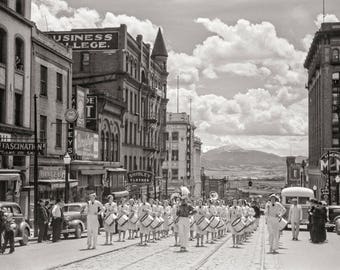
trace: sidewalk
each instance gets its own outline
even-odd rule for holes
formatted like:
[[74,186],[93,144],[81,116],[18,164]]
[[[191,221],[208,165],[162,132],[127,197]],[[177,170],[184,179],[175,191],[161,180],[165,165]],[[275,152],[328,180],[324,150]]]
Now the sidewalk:
[[87,244],[86,245],[87,238],[62,240],[56,243],[48,242],[39,243],[32,241],[29,242],[27,246],[20,247],[18,246],[13,254],[7,254],[8,250],[4,255],[0,255],[0,270],[11,270],[15,269],[18,270],[22,269],[33,270],[37,270],[48,269],[86,258],[107,253],[113,250],[124,248],[138,243],[139,239],[130,240],[126,240],[126,242],[114,242],[118,240],[118,235],[114,235],[114,240],[113,245],[104,245],[105,241],[105,233],[102,232],[98,237],[98,244],[96,250],[86,250]]

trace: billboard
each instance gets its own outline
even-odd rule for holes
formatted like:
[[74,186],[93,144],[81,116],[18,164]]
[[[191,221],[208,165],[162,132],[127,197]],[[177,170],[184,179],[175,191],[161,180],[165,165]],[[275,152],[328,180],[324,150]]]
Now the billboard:
[[82,157],[82,159],[90,159],[90,160],[99,158],[99,138],[98,134],[79,130],[75,130],[74,151],[77,155]]
[[98,32],[94,33],[89,31],[85,32],[51,32],[47,34],[55,40],[71,48],[75,51],[84,50],[84,51],[99,50],[113,50],[118,49],[118,32],[108,31],[110,32]]

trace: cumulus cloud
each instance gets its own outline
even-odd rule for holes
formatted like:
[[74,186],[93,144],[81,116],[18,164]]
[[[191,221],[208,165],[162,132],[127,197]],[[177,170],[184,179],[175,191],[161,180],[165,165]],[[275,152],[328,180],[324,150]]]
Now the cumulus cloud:
[[339,22],[339,20],[336,15],[332,14],[326,14],[324,19],[323,17],[323,14],[318,14],[316,20],[314,22],[316,26],[319,29],[320,28],[322,23],[325,22]]
[[51,31],[66,30],[70,30],[76,28],[114,27],[116,27],[122,24],[126,24],[129,30],[129,33],[135,37],[139,34],[142,34],[145,42],[153,43],[158,29],[150,20],[140,20],[135,17],[123,14],[117,15],[107,11],[103,16],[94,9],[90,9],[85,7],[73,8],[64,0],[32,0],[32,14],[31,19],[36,23],[38,28],[44,31],[47,30]]

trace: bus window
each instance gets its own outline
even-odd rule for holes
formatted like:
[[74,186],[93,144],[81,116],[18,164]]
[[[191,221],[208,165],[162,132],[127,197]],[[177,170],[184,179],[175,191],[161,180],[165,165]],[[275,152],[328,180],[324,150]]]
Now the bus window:
[[287,195],[285,204],[292,204],[292,200],[298,198],[295,196],[288,196]]
[[298,200],[298,204],[304,205],[309,203],[308,202],[310,198],[308,197],[299,197]]

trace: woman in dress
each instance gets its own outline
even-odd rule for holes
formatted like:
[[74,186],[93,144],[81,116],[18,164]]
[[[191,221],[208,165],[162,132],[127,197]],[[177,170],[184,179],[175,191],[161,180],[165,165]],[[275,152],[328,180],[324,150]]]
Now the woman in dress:
[[110,216],[118,214],[117,213],[117,205],[113,200],[113,196],[111,195],[108,196],[108,201],[104,206],[104,227],[106,238],[105,245],[109,245],[108,244],[112,245],[112,241],[113,235],[115,232],[115,225],[116,225],[114,220],[112,221],[111,219],[113,218],[110,218],[110,222],[108,222]]
[[[119,238],[118,242],[125,242],[125,239],[126,231],[128,228],[128,222],[125,222],[125,223],[121,225],[118,222],[118,226]],[[123,215],[128,216],[129,214],[129,208],[127,204],[125,203],[125,199],[122,199],[122,203],[118,208],[118,221]]]
[[[142,246],[146,246],[147,244],[148,235],[150,231],[150,229],[144,225],[143,224],[141,220],[143,218],[147,215],[150,215],[152,211],[150,204],[146,201],[146,197],[147,196],[143,195],[141,204],[139,205],[138,214],[139,221],[137,222],[140,232],[140,245]],[[143,241],[143,236],[145,237],[145,241]]]
[[[199,226],[197,223],[199,221],[203,218],[205,218],[206,212],[206,208],[203,204],[203,201],[199,199],[198,204],[196,207],[196,215],[195,213],[194,218],[196,222],[195,227],[196,232],[196,236],[197,242],[196,247],[204,247],[203,240],[204,242],[204,235],[208,234],[207,233],[207,230]],[[201,246],[200,244],[201,241]]]
[[169,232],[170,228],[169,224],[171,213],[171,206],[170,206],[168,201],[166,200],[165,199],[163,203],[164,205],[164,213],[163,217],[164,221],[163,228],[163,233],[164,237],[168,237],[169,236]]
[[137,223],[136,225],[138,208],[137,205],[135,203],[134,199],[131,199],[130,198],[128,208],[129,206],[129,214],[128,229],[129,233],[128,240],[130,240],[134,239],[135,235],[136,232],[137,234]]
[[177,211],[179,203],[179,198],[175,200],[174,201],[171,211],[171,215],[174,222],[173,223],[173,229],[175,241],[175,245],[173,246],[179,246],[178,241],[178,232],[179,232]]

